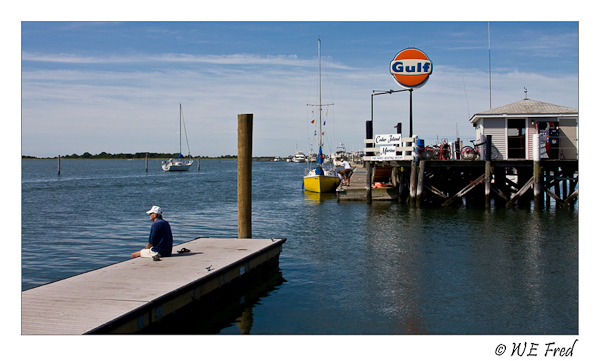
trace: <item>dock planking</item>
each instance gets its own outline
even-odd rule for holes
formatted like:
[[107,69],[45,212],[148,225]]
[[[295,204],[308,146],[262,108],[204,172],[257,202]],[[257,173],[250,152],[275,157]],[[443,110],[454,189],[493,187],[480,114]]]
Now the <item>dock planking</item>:
[[[367,201],[367,170],[361,166],[355,166],[355,168],[350,179],[350,186],[345,186],[341,185],[337,190],[338,201]],[[383,188],[377,188],[372,190],[372,200],[380,200],[384,201],[395,200],[398,198],[398,193],[396,188],[388,187]]]
[[[174,247],[172,256],[156,261],[146,258],[132,259],[24,291],[21,298],[22,312],[22,334],[52,334],[56,335],[98,333],[134,333],[231,282],[264,266],[277,262],[285,239],[234,239],[199,238]],[[186,247],[190,252],[180,254],[175,251]]]

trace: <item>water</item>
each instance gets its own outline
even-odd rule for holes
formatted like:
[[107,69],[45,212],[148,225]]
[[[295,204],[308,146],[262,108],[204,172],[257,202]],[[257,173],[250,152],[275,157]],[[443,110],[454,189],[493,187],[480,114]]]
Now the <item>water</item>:
[[[394,203],[338,203],[334,195],[318,195],[302,192],[303,165],[284,162],[253,162],[253,238],[287,237],[279,263],[283,282],[272,287],[242,311],[252,319],[250,333],[255,334],[572,334],[578,334],[578,211],[552,209],[534,213],[531,209],[430,208],[417,209]],[[236,161],[203,160],[199,173],[195,164],[189,172],[165,173],[160,170],[160,160],[150,160],[147,174],[143,160],[61,160],[61,176],[57,176],[57,162],[48,160],[22,161],[22,290],[128,259],[131,253],[144,247],[151,224],[145,212],[154,204],[163,207],[165,219],[171,223],[176,245],[200,236],[237,238]],[[240,334],[237,310],[216,332],[223,334]]]

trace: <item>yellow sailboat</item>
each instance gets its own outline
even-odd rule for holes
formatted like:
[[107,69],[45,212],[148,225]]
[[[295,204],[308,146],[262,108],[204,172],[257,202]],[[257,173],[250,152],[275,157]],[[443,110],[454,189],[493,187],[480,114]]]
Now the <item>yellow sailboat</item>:
[[322,151],[322,122],[321,115],[322,111],[321,94],[321,65],[320,48],[321,42],[319,37],[318,42],[319,76],[319,102],[318,106],[319,122],[319,149],[317,157],[317,164],[314,169],[310,169],[304,177],[304,189],[307,191],[321,193],[334,192],[340,183],[340,179],[337,174],[335,168],[328,169],[324,169],[323,165],[324,161],[324,157]]

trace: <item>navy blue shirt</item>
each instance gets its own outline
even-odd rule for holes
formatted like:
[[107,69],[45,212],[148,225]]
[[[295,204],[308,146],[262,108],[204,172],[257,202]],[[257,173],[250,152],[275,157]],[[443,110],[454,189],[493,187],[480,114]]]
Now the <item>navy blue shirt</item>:
[[152,249],[157,252],[163,257],[167,257],[171,256],[173,244],[173,239],[171,229],[169,223],[163,219],[157,218],[152,224],[148,243],[150,243],[153,245]]

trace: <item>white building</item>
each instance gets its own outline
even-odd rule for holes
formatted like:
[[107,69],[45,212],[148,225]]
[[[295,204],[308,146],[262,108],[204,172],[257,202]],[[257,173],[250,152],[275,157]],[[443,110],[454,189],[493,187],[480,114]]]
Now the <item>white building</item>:
[[525,98],[519,101],[475,114],[471,117],[470,121],[476,129],[476,138],[479,143],[486,139],[487,134],[492,136],[492,143],[498,150],[500,154],[496,160],[522,159],[533,160],[532,139],[534,134],[541,134],[540,145],[542,158],[574,160],[578,160],[578,109],[546,103]]

